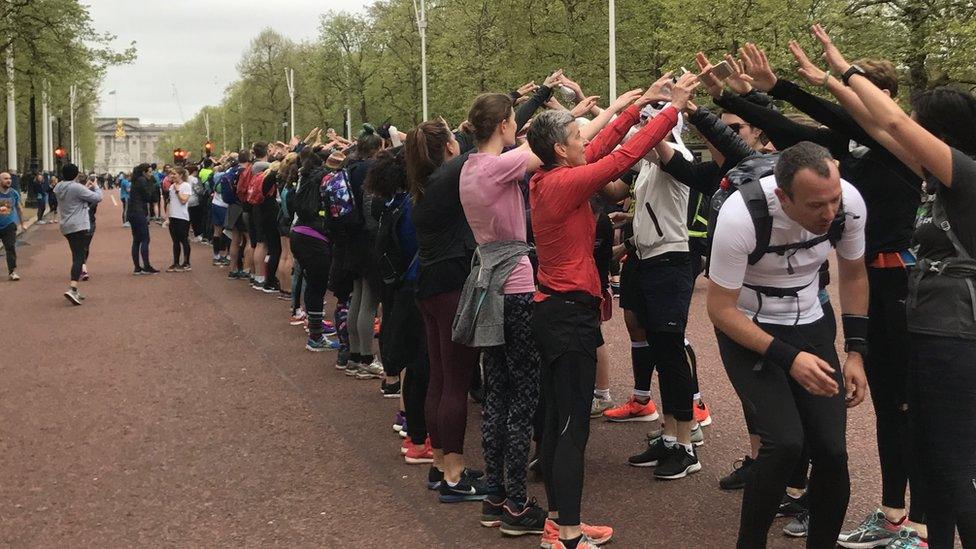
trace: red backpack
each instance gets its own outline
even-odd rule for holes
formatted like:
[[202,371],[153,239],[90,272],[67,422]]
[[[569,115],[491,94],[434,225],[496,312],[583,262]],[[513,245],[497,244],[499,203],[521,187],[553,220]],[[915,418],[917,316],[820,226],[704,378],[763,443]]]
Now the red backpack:
[[246,172],[247,178],[242,174],[242,178],[245,182],[244,193],[243,198],[246,203],[252,206],[256,206],[262,204],[266,197],[263,191],[263,184],[267,171],[263,171],[254,175],[249,168]]
[[248,181],[252,177],[251,168],[251,163],[245,163],[241,165],[235,188],[235,194],[241,202],[246,202],[245,198],[246,196]]

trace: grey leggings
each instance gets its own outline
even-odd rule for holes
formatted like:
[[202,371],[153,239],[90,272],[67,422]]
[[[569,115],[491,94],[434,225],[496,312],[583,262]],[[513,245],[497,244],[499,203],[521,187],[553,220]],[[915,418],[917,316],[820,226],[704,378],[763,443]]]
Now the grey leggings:
[[378,306],[379,296],[375,295],[365,278],[358,278],[353,283],[353,290],[349,307],[348,320],[348,328],[350,344],[350,352],[354,354],[372,355],[373,341],[373,326]]

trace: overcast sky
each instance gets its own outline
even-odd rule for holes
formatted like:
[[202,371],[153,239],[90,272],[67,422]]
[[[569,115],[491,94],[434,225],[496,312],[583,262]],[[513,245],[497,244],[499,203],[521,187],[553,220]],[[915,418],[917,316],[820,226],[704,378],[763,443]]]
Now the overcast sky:
[[[137,58],[133,64],[109,68],[101,89],[100,116],[139,117],[142,122],[179,123],[191,117],[203,106],[217,104],[226,85],[236,79],[236,65],[251,39],[268,26],[296,41],[316,37],[320,14],[330,10],[361,11],[371,0],[81,0],[87,3],[96,29],[117,34],[116,47],[121,49],[136,40]],[[174,83],[179,100],[174,95]],[[114,89],[117,95],[107,95]]]

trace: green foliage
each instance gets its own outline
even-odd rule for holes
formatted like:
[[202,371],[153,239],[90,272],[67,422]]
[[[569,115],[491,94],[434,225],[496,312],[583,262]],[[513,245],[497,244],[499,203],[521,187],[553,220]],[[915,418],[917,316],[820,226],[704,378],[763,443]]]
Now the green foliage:
[[[910,90],[946,84],[976,85],[976,6],[969,0],[617,0],[618,93],[631,88],[644,87],[665,71],[697,70],[693,54],[702,49],[714,60],[752,40],[765,49],[774,67],[784,75],[792,77],[794,62],[786,47],[791,38],[799,41],[812,55],[817,52],[808,30],[816,21],[825,24],[844,52],[852,58],[875,57],[892,59],[901,72],[903,86]],[[283,62],[296,69],[296,129],[302,134],[315,126],[343,128],[346,106],[351,110],[354,129],[363,121],[379,123],[389,118],[402,129],[418,124],[421,110],[420,43],[412,0],[378,0],[362,15],[330,11],[320,16],[318,38],[300,45],[276,35],[280,58],[273,71],[243,70],[257,59],[268,62],[255,45],[275,33],[264,31],[242,57],[239,80],[229,86],[220,106],[214,109],[233,121],[234,149],[239,145],[241,117],[245,123],[245,142],[282,137],[280,123],[287,115],[288,99],[284,89]],[[454,126],[462,121],[473,97],[484,91],[508,91],[532,79],[539,83],[556,68],[562,68],[590,94],[600,95],[606,105],[608,92],[608,0],[427,0],[427,39],[430,116],[442,116]],[[199,113],[172,137],[186,146],[204,143]],[[267,76],[278,83],[258,82]]]

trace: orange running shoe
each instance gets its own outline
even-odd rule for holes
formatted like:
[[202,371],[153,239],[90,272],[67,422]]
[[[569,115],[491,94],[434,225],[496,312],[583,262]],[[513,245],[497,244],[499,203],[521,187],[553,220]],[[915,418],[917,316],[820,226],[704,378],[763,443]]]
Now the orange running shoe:
[[409,437],[408,438],[404,438],[401,445],[400,450],[401,455],[405,455],[414,445]]
[[[613,529],[608,526],[593,526],[582,522],[581,529],[585,540],[589,540],[594,546],[602,545],[610,541],[613,535]],[[558,531],[558,525],[550,519],[547,518],[540,545],[541,549],[551,549],[562,548],[563,544],[559,542]],[[578,547],[585,547],[581,545]]]
[[709,426],[712,422],[712,418],[709,410],[706,404],[700,399],[695,405],[693,410],[694,418],[702,427]]
[[656,421],[659,417],[656,407],[652,399],[645,404],[639,403],[633,395],[625,403],[617,407],[604,411],[603,415],[610,421],[615,422],[625,422],[636,421],[647,422]]
[[405,462],[409,464],[422,464],[433,463],[433,454],[429,439],[422,445],[418,445],[412,444],[404,456]]

